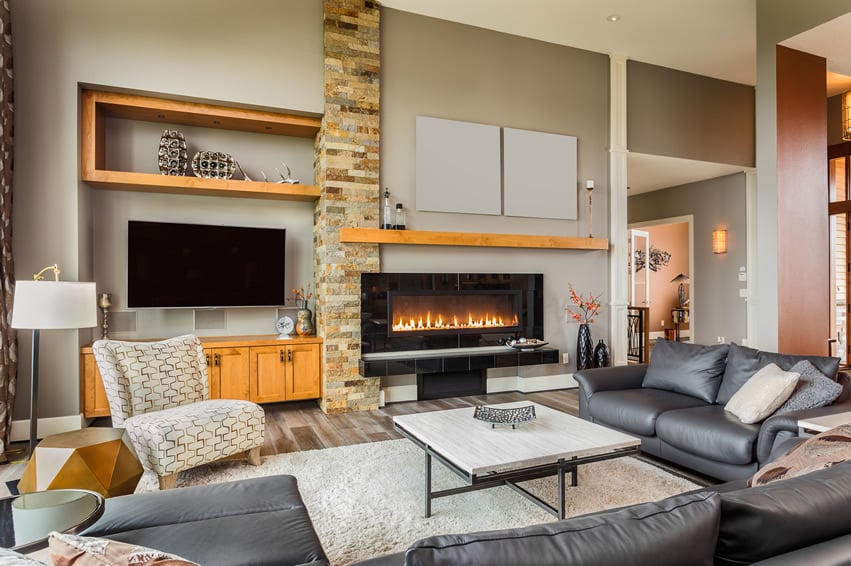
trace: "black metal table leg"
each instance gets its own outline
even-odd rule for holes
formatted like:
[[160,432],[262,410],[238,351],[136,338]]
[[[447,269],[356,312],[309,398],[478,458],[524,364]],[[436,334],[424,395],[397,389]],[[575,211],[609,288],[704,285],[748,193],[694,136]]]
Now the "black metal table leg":
[[578,467],[579,466],[575,465],[572,467],[571,474],[571,486],[574,487],[578,486]]
[[424,502],[425,506],[425,518],[429,518],[431,515],[431,507],[432,491],[431,493],[432,480],[431,476],[432,470],[432,457],[428,450],[425,450],[425,498]]
[[557,518],[561,520],[565,518],[565,471],[563,467],[559,467],[557,476],[558,480],[558,490],[559,494],[558,499]]

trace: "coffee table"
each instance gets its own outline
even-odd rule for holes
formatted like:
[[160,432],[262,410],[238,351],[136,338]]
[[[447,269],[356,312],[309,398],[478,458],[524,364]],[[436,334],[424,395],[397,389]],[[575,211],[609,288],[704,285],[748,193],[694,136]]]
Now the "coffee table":
[[[503,485],[508,486],[560,519],[565,517],[565,472],[571,472],[571,485],[577,485],[577,467],[583,464],[637,454],[641,448],[639,439],[538,404],[523,402],[516,402],[489,406],[509,408],[534,404],[537,418],[514,429],[509,426],[496,426],[473,419],[474,407],[428,412],[394,417],[394,428],[423,450],[425,454],[425,517],[431,517],[432,499]],[[557,509],[516,484],[521,482],[553,475],[558,477],[559,500]],[[432,458],[440,462],[466,482],[465,486],[437,491],[432,490]]]

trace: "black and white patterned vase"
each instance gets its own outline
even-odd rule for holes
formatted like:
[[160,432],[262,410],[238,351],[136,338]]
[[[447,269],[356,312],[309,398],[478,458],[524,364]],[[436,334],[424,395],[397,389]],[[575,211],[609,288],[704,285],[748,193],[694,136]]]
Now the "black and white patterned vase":
[[183,133],[177,130],[164,130],[159,142],[158,159],[159,170],[162,175],[177,176],[184,176],[185,174],[188,162],[188,156],[185,139]]

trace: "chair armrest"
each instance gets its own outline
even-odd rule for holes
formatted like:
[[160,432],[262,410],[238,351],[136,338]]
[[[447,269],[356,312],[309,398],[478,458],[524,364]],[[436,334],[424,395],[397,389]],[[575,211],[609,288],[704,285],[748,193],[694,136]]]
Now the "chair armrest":
[[798,420],[846,412],[851,412],[851,398],[824,407],[790,412],[768,418],[761,427],[757,444],[757,460],[761,466],[772,460],[770,457],[776,445],[798,435]]
[[579,417],[588,420],[593,420],[588,413],[588,401],[594,393],[602,391],[633,389],[640,388],[647,368],[646,364],[636,364],[603,368],[587,369],[576,372],[572,375],[579,385]]

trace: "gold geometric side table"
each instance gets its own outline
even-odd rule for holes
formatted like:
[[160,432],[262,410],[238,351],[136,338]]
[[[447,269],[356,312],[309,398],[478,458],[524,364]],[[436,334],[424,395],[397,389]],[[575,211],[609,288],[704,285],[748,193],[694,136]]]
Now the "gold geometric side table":
[[18,485],[18,490],[23,493],[56,489],[84,489],[96,492],[106,497],[133,493],[143,473],[142,467],[125,429],[116,428],[90,427],[84,429],[48,436],[37,445]]

